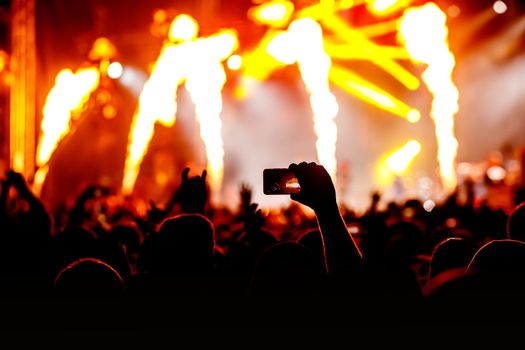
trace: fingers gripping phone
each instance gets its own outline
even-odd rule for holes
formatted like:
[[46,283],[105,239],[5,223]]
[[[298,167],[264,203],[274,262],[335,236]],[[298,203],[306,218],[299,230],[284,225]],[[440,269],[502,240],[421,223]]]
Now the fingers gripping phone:
[[301,189],[298,181],[294,174],[289,169],[283,168],[275,168],[271,169],[264,169],[263,174],[263,190],[264,194],[269,195],[275,195],[290,194],[299,193]]

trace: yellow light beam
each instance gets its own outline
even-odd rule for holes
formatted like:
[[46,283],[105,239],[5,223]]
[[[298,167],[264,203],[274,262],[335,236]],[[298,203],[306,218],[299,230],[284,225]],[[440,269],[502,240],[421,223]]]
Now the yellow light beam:
[[[373,50],[361,49],[363,48],[350,43],[340,44],[334,44],[327,41],[325,44],[325,49],[332,59],[345,60],[370,60]],[[392,59],[401,60],[399,59],[407,60],[412,59],[404,47],[388,46],[383,46],[379,48],[381,52],[380,55]],[[416,85],[413,81],[411,84]]]
[[278,34],[283,33],[283,31],[270,29],[264,36],[257,46],[250,52],[246,53],[242,58],[243,64],[243,71],[239,83],[235,89],[235,97],[239,99],[244,99],[251,95],[254,85],[261,81],[266,80],[276,69],[286,66],[274,58],[267,52],[267,47],[269,44]]
[[364,26],[358,28],[363,35],[367,37],[375,37],[385,35],[397,31],[397,19],[395,20],[386,21]]
[[406,174],[410,166],[414,160],[421,151],[421,144],[415,140],[410,140],[401,147],[381,157],[376,168],[376,176],[379,183],[386,185],[390,184],[394,177]]
[[325,16],[331,15],[336,12],[349,9],[360,5],[366,2],[363,0],[342,0],[336,1],[331,0],[327,1],[321,1],[314,5],[306,7],[296,12],[295,17],[299,19],[302,18],[310,18],[316,20],[318,20]]
[[419,79],[391,58],[382,56],[381,47],[373,42],[357,30],[351,27],[339,17],[335,15],[322,17],[322,24],[333,33],[333,35],[360,48],[361,51],[370,52],[370,61],[391,75],[410,90],[416,90],[419,86]]
[[410,107],[403,102],[369,82],[344,68],[337,65],[332,65],[329,77],[332,82],[345,91],[379,108],[406,119],[412,123],[419,121],[420,117],[420,114],[418,110]]

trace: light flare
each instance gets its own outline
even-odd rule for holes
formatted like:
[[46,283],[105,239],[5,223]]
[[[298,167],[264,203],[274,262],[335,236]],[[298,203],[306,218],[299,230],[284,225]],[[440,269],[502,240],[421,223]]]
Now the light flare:
[[235,71],[239,70],[242,66],[243,62],[242,57],[239,55],[235,54],[235,55],[230,56],[227,61],[227,65],[230,70]]
[[454,134],[454,116],[459,110],[458,100],[459,93],[452,80],[452,74],[455,64],[455,59],[449,48],[447,39],[448,35],[448,29],[446,25],[446,15],[433,3],[429,3],[421,7],[411,8],[406,11],[399,23],[399,34],[413,60],[427,64],[427,67],[422,76],[423,80],[433,96],[431,116],[435,124],[435,131],[438,147],[438,161],[441,180],[444,188],[448,192],[453,191],[457,184],[455,169],[455,164],[458,146],[458,142]]
[[337,65],[333,65],[330,71],[330,80],[341,89],[372,105],[387,111],[393,114],[404,118],[411,123],[415,123],[419,121],[421,116],[418,110],[414,109],[392,95],[354,73]]
[[181,14],[174,19],[171,24],[169,30],[168,34],[169,40],[173,42],[178,41],[188,41],[196,38],[197,34],[199,30],[199,26],[197,22],[190,16],[185,14]]
[[258,24],[262,24],[269,25],[277,27],[282,27],[286,25],[294,11],[294,6],[292,2],[283,0],[274,0],[260,5],[252,8],[248,12],[248,17]]
[[419,142],[415,140],[410,140],[401,147],[383,157],[379,164],[377,173],[379,182],[386,185],[391,183],[392,179],[396,176],[401,176],[405,174],[414,160],[421,151],[421,146]]
[[123,67],[121,63],[116,61],[109,64],[107,71],[107,75],[112,79],[119,79],[122,75],[123,71]]
[[37,148],[37,166],[41,167],[47,164],[59,143],[69,133],[72,116],[80,111],[89,98],[92,92],[98,87],[100,76],[99,71],[95,68],[83,68],[74,73],[69,69],[64,69],[58,73],[55,82],[46,99],[43,109],[43,114],[40,139]]

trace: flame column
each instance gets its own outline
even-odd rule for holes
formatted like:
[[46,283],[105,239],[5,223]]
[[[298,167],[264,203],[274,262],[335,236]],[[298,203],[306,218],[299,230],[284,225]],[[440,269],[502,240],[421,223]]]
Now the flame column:
[[35,0],[12,0],[11,41],[11,57],[10,66],[13,77],[10,96],[10,152],[10,167],[16,171],[23,173],[26,177],[33,174],[35,163],[35,58],[36,54],[35,35]]

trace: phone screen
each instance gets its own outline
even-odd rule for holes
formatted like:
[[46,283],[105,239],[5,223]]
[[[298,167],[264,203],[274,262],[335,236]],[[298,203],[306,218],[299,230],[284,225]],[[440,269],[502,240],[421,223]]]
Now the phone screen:
[[264,194],[269,195],[287,194],[291,194],[300,192],[300,186],[298,181],[294,174],[289,170],[285,168],[276,168],[272,169],[264,169],[263,174],[263,190]]

